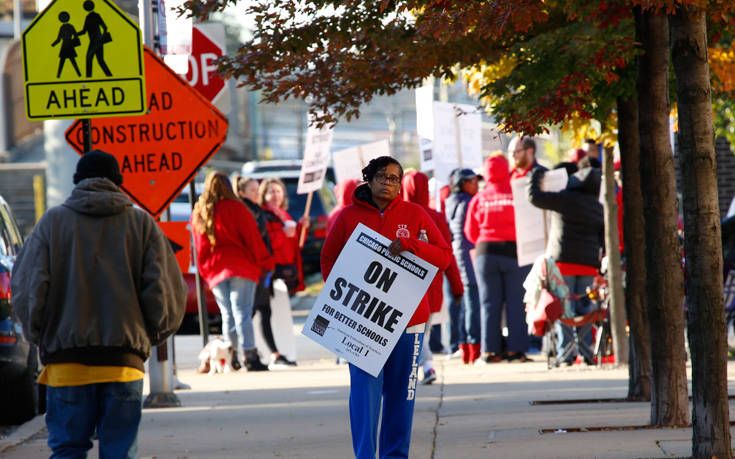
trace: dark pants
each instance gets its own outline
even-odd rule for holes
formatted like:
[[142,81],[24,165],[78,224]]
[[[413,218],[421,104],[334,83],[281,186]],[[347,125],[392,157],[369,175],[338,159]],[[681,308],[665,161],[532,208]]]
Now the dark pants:
[[[564,356],[564,350],[573,339],[576,342],[577,348],[584,358],[591,362],[593,356],[592,345],[593,343],[592,330],[592,324],[587,324],[580,327],[570,327],[557,322],[555,326],[557,335],[557,356]],[[594,280],[594,276],[564,276],[564,280],[568,287],[570,294],[581,295],[581,298],[572,302],[572,308],[577,316],[584,315],[592,311],[593,305],[590,300],[586,295],[586,287],[592,284]],[[572,362],[576,356],[576,352],[573,352],[565,359]]]
[[480,343],[482,335],[481,316],[481,303],[478,284],[469,284],[464,286],[465,291],[462,302],[464,330],[464,342],[472,344]]
[[508,330],[507,351],[525,353],[528,349],[528,329],[526,321],[525,305],[523,301],[524,292],[523,283],[530,270],[530,266],[519,267],[516,259],[500,255],[488,254],[480,254],[475,257],[475,270],[478,283],[481,307],[482,329],[482,352],[500,353],[502,349],[502,333],[501,326],[503,307],[505,307],[506,322]]
[[92,438],[96,430],[99,441],[99,458],[105,459],[135,458],[137,453],[137,435],[141,416],[143,379],[135,381],[123,383],[100,383],[77,386],[47,387],[47,407],[46,422],[49,434],[48,443],[52,451],[51,458],[84,458],[93,445]]
[[259,311],[261,315],[260,320],[261,329],[264,339],[272,354],[278,352],[272,329],[271,320],[272,311],[270,303],[270,298],[272,295],[272,288],[266,287],[262,279],[256,287],[255,299],[254,302],[253,316]]
[[466,333],[465,328],[463,300],[455,301],[451,294],[451,290],[448,282],[445,280],[444,287],[444,295],[449,301],[449,314],[450,318],[449,327],[449,342],[450,352],[453,353],[459,349],[459,345],[466,342]]

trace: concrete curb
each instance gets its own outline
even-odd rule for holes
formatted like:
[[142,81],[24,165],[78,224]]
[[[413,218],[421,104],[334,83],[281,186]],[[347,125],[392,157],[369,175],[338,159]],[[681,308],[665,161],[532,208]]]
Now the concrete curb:
[[25,442],[45,428],[45,415],[38,415],[20,426],[12,433],[7,438],[0,440],[0,454],[9,449],[19,445]]

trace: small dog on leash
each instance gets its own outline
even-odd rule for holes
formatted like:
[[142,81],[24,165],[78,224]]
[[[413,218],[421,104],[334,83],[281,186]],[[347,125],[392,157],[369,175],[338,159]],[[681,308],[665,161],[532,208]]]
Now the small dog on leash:
[[207,343],[200,353],[199,358],[201,362],[200,368],[209,367],[208,374],[212,375],[216,373],[229,373],[232,369],[230,361],[232,346],[229,341],[224,341],[219,338],[215,338]]

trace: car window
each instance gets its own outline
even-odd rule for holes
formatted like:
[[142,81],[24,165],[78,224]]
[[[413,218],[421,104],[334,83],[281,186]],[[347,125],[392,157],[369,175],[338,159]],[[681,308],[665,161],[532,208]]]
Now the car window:
[[20,249],[23,241],[20,233],[13,217],[10,212],[10,208],[5,204],[0,204],[0,254],[6,256],[15,256]]
[[332,209],[337,205],[336,198],[332,190],[328,186],[324,186],[318,191],[322,199],[321,199],[324,207],[327,214],[331,213]]
[[[287,181],[286,183],[289,205],[288,212],[294,220],[297,220],[303,216],[307,198],[307,194],[297,194],[297,180],[293,181]],[[313,197],[309,214],[311,216],[325,215],[325,209],[322,203],[322,200],[315,197]]]

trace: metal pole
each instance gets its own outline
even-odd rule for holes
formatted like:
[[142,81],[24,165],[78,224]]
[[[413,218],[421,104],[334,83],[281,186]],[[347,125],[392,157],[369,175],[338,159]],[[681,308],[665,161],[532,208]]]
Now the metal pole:
[[[200,334],[202,338],[202,342],[203,348],[208,342],[208,314],[206,308],[206,300],[203,288],[202,289],[201,278],[198,269],[198,263],[196,250],[192,250],[195,269],[195,277],[197,301],[198,313],[200,330]],[[196,199],[195,198],[195,187],[193,179],[189,185],[189,202],[193,215],[193,211]],[[193,239],[192,241],[192,247],[194,247]]]
[[14,39],[20,39],[22,32],[22,23],[23,15],[22,0],[14,0],[13,3],[14,10],[13,19],[13,35]]
[[[149,360],[148,369],[150,393],[144,402],[144,407],[149,408],[176,407],[181,406],[181,402],[174,392],[175,385],[173,343],[173,335],[163,343],[155,348]],[[155,49],[154,36],[154,29],[156,25],[151,0],[139,0],[139,20],[145,46]]]
[[92,140],[91,119],[83,119],[82,122],[83,146],[85,153],[92,151]]

